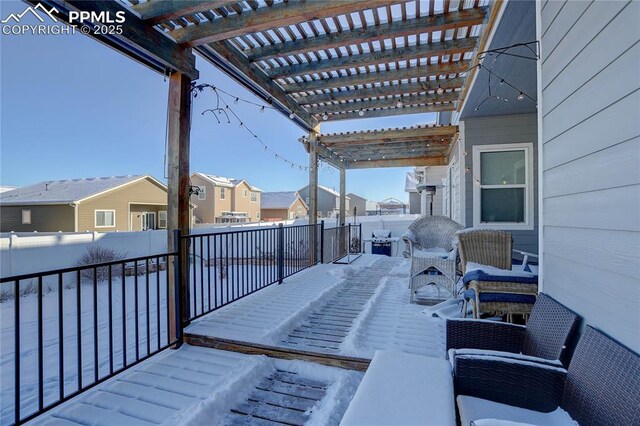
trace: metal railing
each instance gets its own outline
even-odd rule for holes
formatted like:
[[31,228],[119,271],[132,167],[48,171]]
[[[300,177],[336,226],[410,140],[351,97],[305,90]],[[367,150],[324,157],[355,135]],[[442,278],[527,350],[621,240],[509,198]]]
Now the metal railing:
[[189,254],[189,269],[188,304],[185,308],[185,318],[193,320],[251,294],[275,283],[281,283],[286,278],[319,262],[321,255],[320,223],[319,225],[281,226],[256,229],[180,236],[180,249]]
[[362,245],[361,224],[356,225],[349,224],[331,228],[322,228],[322,248],[323,252],[322,259],[323,263],[329,263],[338,261],[346,257],[350,254],[358,254],[362,253]]
[[[165,349],[179,342],[181,330],[178,323],[170,324],[171,318],[179,318],[179,308],[176,304],[176,317],[170,314],[169,299],[177,296],[177,292],[171,297],[168,263],[175,259],[177,252],[141,257],[4,278],[0,279],[0,287],[3,296],[2,315],[4,320],[13,319],[13,327],[2,324],[2,360],[13,359],[13,365],[2,362],[2,416],[0,424],[21,424]],[[170,329],[176,330],[176,338],[170,338]],[[13,400],[13,411],[7,402]]]

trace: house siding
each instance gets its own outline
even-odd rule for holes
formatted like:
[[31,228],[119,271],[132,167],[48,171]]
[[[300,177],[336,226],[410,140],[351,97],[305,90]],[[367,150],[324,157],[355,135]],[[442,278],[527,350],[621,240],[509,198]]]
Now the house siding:
[[[78,231],[96,231],[100,232],[123,231],[127,231],[131,230],[130,223],[130,211],[129,206],[135,204],[149,204],[150,211],[154,211],[158,206],[162,206],[162,210],[166,210],[167,196],[166,190],[148,179],[143,179],[113,190],[78,203]],[[115,227],[99,228],[95,228],[95,210],[116,210]]]
[[[537,116],[533,114],[516,115],[478,118],[464,120],[462,136],[466,152],[464,169],[473,170],[473,147],[485,145],[506,144],[533,143],[533,164],[534,176],[533,183],[534,197],[534,230],[505,230],[512,234],[514,242],[514,249],[535,253],[538,253],[538,193]],[[473,194],[474,184],[473,177],[474,173],[465,173],[464,227],[473,227]]]
[[349,199],[350,204],[347,212],[347,216],[353,216],[353,208],[356,207],[356,212],[357,216],[366,216],[366,199],[361,197],[354,194],[348,193],[347,196]]
[[[64,205],[39,205],[13,206],[0,206],[0,232],[31,232],[35,231],[42,232],[75,232],[75,216],[74,207],[66,204]],[[31,210],[31,224],[22,224],[22,210]]]
[[[335,217],[338,212],[337,203],[338,197],[328,192],[321,188],[318,188],[318,198],[317,202],[318,206],[318,213],[320,213],[323,218],[331,217]],[[301,198],[304,200],[309,197],[309,187],[307,186],[298,191]],[[346,211],[348,212],[350,209],[350,201],[347,197],[346,202]]]
[[[242,182],[233,188],[233,211],[240,212],[244,212],[248,214],[249,220],[251,222],[256,222],[260,220],[259,214],[260,210],[260,192],[253,191],[246,182]],[[251,201],[251,192],[255,192],[257,197],[255,201]],[[247,195],[243,197],[243,190],[247,190]]]
[[584,322],[597,327],[636,351],[640,352],[640,190],[640,53],[639,2],[550,2],[539,5],[541,44],[541,91],[543,214],[543,290],[584,317]]

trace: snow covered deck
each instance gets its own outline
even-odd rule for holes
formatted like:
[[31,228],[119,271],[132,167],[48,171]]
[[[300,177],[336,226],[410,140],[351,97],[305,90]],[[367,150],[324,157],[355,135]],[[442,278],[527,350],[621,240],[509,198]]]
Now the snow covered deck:
[[[284,360],[193,346],[186,344],[176,351],[167,350],[122,373],[35,419],[32,423],[50,425],[98,424],[307,424],[338,424],[362,378],[363,373],[295,360]],[[378,348],[444,358],[444,321],[422,313],[423,306],[409,304],[408,276],[409,264],[405,259],[366,255],[350,265],[319,265],[290,277],[281,285],[273,285],[194,321],[185,331],[188,335],[199,335],[214,339],[227,339],[279,348],[284,351],[294,350],[347,357],[371,359]]]
[[444,321],[422,314],[423,306],[409,303],[408,277],[409,263],[404,259],[370,255],[365,255],[350,265],[328,264],[320,265],[290,277],[281,285],[275,285],[198,319],[185,329],[185,334],[218,339],[225,339],[303,351],[371,359],[377,349],[389,349],[444,358]]

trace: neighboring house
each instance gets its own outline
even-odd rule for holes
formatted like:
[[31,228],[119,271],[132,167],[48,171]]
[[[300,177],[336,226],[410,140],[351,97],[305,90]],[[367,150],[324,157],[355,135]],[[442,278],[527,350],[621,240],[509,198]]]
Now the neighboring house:
[[[427,167],[415,167],[413,172],[408,172],[406,178],[405,190],[409,195],[409,214],[436,215],[441,215],[444,213],[445,191],[443,191],[444,186],[443,182],[447,173],[447,166],[431,166]],[[436,186],[436,192],[433,198],[424,191],[418,191],[417,186],[425,183]],[[426,209],[423,213],[422,209]]]
[[198,194],[193,196],[191,200],[198,208],[196,216],[199,223],[238,223],[257,222],[261,220],[260,205],[261,190],[244,180],[199,173],[193,173],[191,177],[191,185],[198,187]]
[[352,193],[348,193],[347,196],[350,200],[350,208],[347,212],[347,216],[352,216],[354,207],[356,210],[356,216],[365,216],[367,211],[367,200],[364,198]]
[[0,195],[0,232],[31,232],[29,231],[50,232],[62,231],[67,232],[96,231],[100,232],[121,231],[134,231],[152,229],[162,229],[167,227],[167,189],[165,185],[149,175],[142,176],[126,176],[47,181],[5,192]]
[[399,200],[394,198],[388,198],[383,200],[378,203],[378,214],[383,215],[389,215],[406,214],[408,205]]
[[367,200],[366,203],[366,215],[369,216],[374,216],[379,214],[379,206],[378,202],[369,200]]
[[[334,190],[325,186],[318,185],[318,192],[317,209],[319,217],[328,218],[337,217],[339,214],[339,204],[340,194]],[[309,186],[307,185],[298,191],[300,197],[304,200],[307,205],[309,205]],[[349,212],[350,208],[350,199],[347,195],[346,200],[346,212]]]
[[291,219],[297,219],[307,217],[308,213],[308,207],[296,191],[288,191],[286,192],[263,192],[261,195],[261,216],[263,221],[277,221]]

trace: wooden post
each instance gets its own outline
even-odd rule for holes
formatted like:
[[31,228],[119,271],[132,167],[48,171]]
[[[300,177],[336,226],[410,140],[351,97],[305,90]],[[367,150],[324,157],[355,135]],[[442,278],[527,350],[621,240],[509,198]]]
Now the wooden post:
[[[168,249],[172,251],[178,242],[174,241],[174,230],[179,230],[184,235],[189,234],[190,229],[189,176],[189,162],[191,115],[191,79],[184,74],[177,72],[171,75],[169,83],[168,110],[168,207],[167,221]],[[180,250],[181,255],[178,259],[180,267],[179,283],[174,282],[174,263],[169,261],[169,295],[176,294],[174,287],[178,286],[180,300],[176,301],[173,297],[168,297],[170,321],[169,335],[172,340],[176,337],[175,323],[184,324],[189,317],[188,306],[188,250]],[[180,303],[181,321],[175,321],[176,303]]]
[[346,222],[346,172],[345,168],[340,168],[340,191],[339,206],[340,222],[340,226],[344,226]]
[[[318,140],[319,126],[317,126],[309,135],[309,207],[309,225],[316,225],[318,209],[317,203],[318,169],[317,140]],[[317,247],[318,237],[314,227],[311,233],[311,247]],[[316,250],[310,250],[311,264],[316,263]]]

